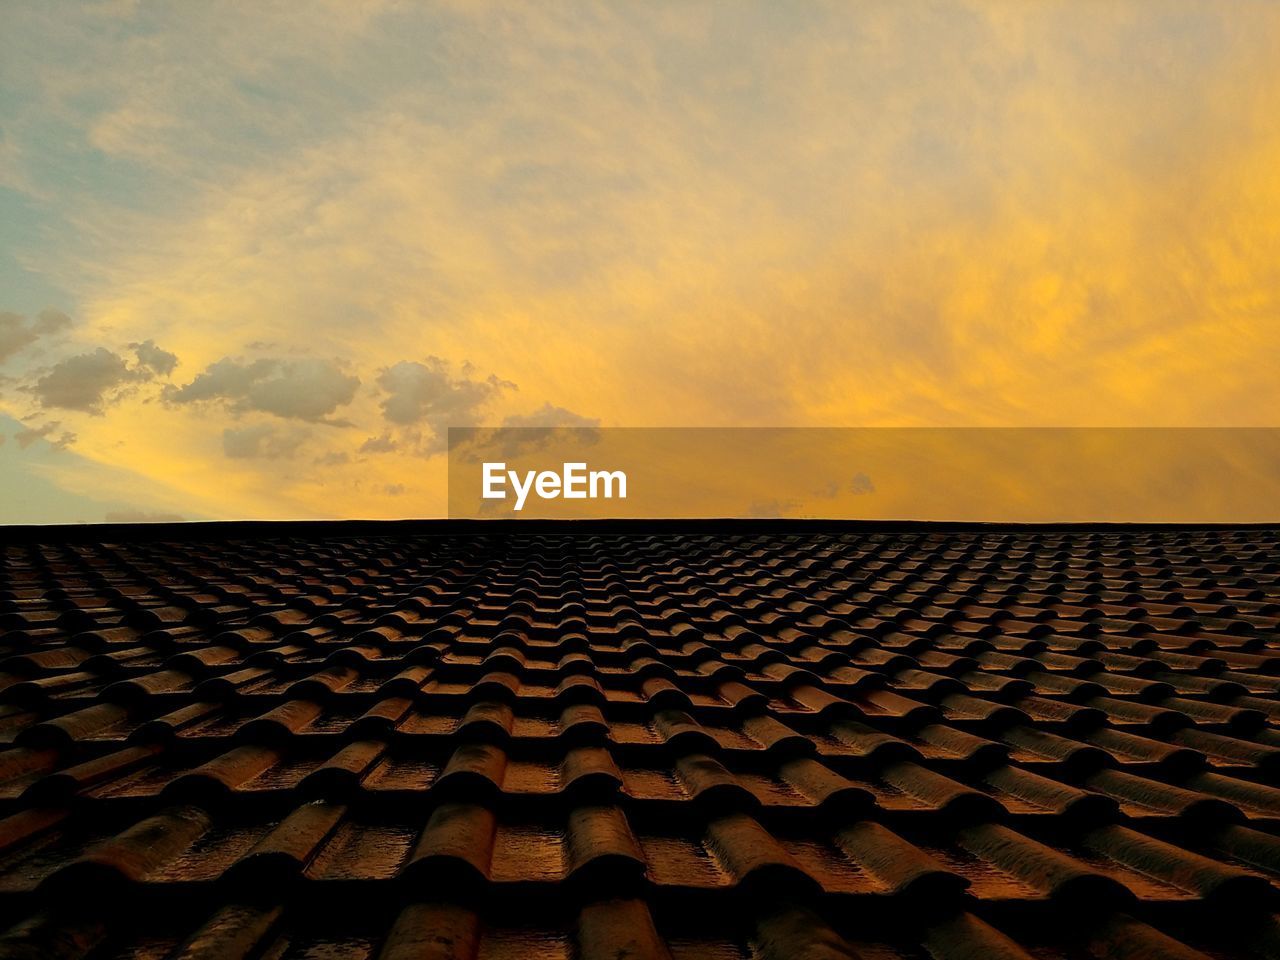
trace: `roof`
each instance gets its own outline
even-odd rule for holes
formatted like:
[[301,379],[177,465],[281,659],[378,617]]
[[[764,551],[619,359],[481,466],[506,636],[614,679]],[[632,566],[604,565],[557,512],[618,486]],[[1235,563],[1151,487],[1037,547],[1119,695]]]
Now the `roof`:
[[564,525],[512,524],[25,530],[0,552],[0,957],[542,958],[999,958],[1276,956],[1280,837],[1280,531],[1276,528],[1003,528],[768,524]]

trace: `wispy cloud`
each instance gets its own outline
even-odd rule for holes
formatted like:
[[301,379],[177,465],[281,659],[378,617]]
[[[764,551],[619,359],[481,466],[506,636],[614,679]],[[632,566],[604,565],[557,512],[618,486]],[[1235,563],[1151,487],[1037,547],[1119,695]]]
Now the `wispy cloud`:
[[283,428],[264,423],[225,429],[222,435],[223,451],[227,457],[235,459],[253,459],[274,460],[292,457],[307,440],[308,434],[303,430],[296,428]]

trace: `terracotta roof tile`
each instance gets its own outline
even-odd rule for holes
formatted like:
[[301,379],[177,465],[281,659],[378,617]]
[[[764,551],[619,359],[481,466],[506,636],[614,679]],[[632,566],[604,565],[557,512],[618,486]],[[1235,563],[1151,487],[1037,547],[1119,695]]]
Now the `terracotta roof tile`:
[[1274,956],[1280,948],[1280,533],[1271,529],[795,528],[695,524],[649,533],[513,526],[351,532],[339,526],[253,538],[177,529],[102,543],[53,531],[0,547],[0,957],[108,957],[619,958],[1012,958]]

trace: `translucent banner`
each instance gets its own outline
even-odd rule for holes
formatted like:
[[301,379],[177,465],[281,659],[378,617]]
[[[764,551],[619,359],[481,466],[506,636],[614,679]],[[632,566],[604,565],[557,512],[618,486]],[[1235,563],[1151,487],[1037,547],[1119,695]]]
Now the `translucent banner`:
[[1280,520],[1280,429],[1234,428],[569,428],[454,428],[449,431],[449,514],[451,518],[801,518],[1023,522],[1267,522]]

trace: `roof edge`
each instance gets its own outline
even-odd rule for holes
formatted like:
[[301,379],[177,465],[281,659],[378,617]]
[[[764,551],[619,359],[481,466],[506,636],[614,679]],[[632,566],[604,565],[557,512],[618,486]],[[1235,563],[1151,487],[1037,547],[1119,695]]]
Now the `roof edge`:
[[99,542],[129,540],[219,540],[294,537],[401,537],[469,534],[499,535],[548,533],[601,534],[715,533],[722,534],[850,532],[1128,532],[1194,530],[1280,530],[1280,522],[1224,523],[1074,521],[1038,522],[978,521],[703,518],[699,519],[503,519],[488,520],[422,519],[374,520],[253,520],[140,523],[30,524],[0,525],[0,543]]

